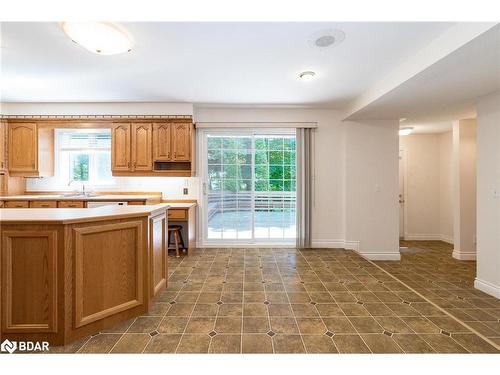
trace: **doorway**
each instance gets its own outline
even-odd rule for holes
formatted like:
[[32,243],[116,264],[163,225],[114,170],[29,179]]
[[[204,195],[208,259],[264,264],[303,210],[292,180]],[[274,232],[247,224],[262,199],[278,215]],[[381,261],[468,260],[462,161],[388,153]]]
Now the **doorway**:
[[202,242],[204,246],[294,245],[296,240],[296,138],[295,129],[262,130],[230,129],[204,130],[201,137],[202,149],[202,182],[203,186],[202,203]]
[[405,234],[405,185],[406,167],[406,163],[405,154],[404,150],[400,150],[399,153],[399,236],[400,240],[404,240]]

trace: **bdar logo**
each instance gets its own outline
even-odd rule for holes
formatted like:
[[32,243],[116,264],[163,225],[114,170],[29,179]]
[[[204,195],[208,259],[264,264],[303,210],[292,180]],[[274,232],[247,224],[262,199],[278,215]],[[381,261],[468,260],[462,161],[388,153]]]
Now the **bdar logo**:
[[17,348],[17,344],[16,342],[12,342],[7,339],[3,341],[0,347],[1,352],[8,352],[12,354]]

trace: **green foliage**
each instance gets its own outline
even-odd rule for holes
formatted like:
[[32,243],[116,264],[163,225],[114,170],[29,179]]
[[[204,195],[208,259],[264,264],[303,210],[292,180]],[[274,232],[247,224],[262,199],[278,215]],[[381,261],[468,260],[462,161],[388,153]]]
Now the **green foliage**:
[[73,156],[72,164],[73,162],[73,174],[72,179],[76,181],[88,181],[89,177],[89,154],[77,154]]
[[[211,191],[222,190],[232,192],[251,191],[252,167],[252,137],[208,137],[208,159],[209,163],[208,170],[210,181],[209,187]],[[255,137],[254,144],[255,150],[254,163],[255,191],[295,191],[296,165],[296,142],[294,137]]]

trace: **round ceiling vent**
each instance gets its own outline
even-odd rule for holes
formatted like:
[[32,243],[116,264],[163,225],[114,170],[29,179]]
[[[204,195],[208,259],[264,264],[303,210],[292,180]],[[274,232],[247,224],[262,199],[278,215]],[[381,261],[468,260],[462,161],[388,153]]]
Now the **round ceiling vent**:
[[334,29],[327,29],[325,30],[320,30],[311,35],[308,41],[310,46],[321,49],[324,49],[337,46],[342,43],[345,38],[345,34],[342,30]]

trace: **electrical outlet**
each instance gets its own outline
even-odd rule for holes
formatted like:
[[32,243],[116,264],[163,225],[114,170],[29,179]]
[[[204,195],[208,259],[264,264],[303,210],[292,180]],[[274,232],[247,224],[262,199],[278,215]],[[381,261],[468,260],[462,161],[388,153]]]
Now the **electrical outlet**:
[[184,195],[188,195],[188,188],[183,188],[183,193]]

